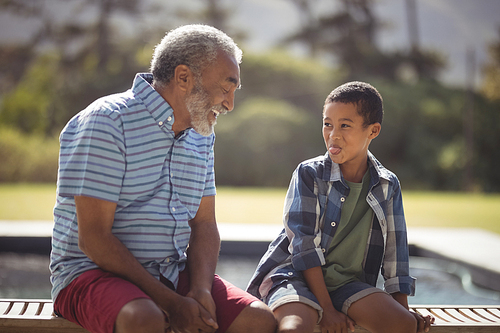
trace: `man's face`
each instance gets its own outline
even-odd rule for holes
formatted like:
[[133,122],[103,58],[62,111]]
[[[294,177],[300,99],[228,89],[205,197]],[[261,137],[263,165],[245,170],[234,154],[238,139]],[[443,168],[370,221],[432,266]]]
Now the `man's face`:
[[186,105],[191,117],[191,125],[199,134],[207,136],[211,134],[216,123],[217,116],[232,111],[234,104],[234,96],[235,90],[240,86],[239,66],[234,58],[220,51],[214,65],[210,66],[202,72],[201,80],[196,80],[195,84],[190,93],[186,98]]
[[191,126],[200,134],[206,136],[212,134],[216,123],[217,116],[220,114],[225,114],[229,111],[220,104],[214,106],[208,92],[198,81],[186,99],[186,105],[191,117]]

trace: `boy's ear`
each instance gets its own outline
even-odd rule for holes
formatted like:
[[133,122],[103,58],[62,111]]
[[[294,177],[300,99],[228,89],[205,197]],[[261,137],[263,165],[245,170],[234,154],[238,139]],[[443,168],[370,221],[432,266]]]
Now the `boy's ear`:
[[174,76],[174,80],[178,88],[183,91],[186,92],[190,91],[194,83],[194,76],[192,72],[188,66],[184,65],[178,65],[175,69]]
[[377,137],[380,133],[381,129],[381,124],[377,122],[378,123],[371,124],[370,127],[369,139],[373,139]]

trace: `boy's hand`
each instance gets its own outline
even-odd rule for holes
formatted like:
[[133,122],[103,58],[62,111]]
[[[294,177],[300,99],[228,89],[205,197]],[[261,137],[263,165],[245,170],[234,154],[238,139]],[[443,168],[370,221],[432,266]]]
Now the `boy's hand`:
[[338,311],[333,307],[326,309],[324,308],[322,320],[320,321],[321,333],[347,333],[349,328],[350,332],[354,332],[355,328],[355,322],[350,318],[343,313]]
[[412,311],[410,311],[415,317],[417,321],[417,331],[418,333],[427,332],[429,331],[431,324],[433,324],[435,320],[435,318],[434,317],[429,315],[425,316],[425,317],[419,314]]

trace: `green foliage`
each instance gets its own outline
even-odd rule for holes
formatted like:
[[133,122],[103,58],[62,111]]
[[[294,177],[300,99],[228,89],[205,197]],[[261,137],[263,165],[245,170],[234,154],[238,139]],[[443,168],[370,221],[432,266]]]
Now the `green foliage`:
[[493,100],[500,100],[500,26],[498,29],[498,40],[490,44],[489,49],[489,59],[488,63],[484,66],[483,70],[484,76],[484,81],[482,85],[482,90],[485,95],[489,98]]
[[324,152],[321,136],[321,120],[319,111],[317,117],[313,117],[305,110],[284,101],[257,97],[245,100],[235,111],[220,119],[216,128],[217,140],[215,151],[216,175],[217,183],[221,185],[231,185],[246,186],[250,185],[269,186],[286,186],[289,182],[292,171],[300,161]]
[[32,64],[14,90],[4,96],[0,108],[0,123],[7,126],[11,126],[20,130],[25,133],[31,133],[44,134],[48,127],[49,123],[49,114],[52,101],[54,101],[56,64],[58,60],[55,57],[47,55],[39,58]]
[[0,182],[56,182],[59,144],[56,138],[48,138],[35,134],[29,135],[23,134],[17,130],[0,127],[0,167]]
[[246,99],[258,96],[265,96],[271,98],[284,100],[292,104],[303,108],[313,114],[321,113],[325,98],[330,93],[332,89],[344,80],[344,75],[341,71],[330,68],[319,62],[309,59],[296,58],[285,52],[279,50],[275,50],[268,53],[258,55],[250,53],[245,53],[243,62],[241,66],[242,88],[236,95],[236,106]]

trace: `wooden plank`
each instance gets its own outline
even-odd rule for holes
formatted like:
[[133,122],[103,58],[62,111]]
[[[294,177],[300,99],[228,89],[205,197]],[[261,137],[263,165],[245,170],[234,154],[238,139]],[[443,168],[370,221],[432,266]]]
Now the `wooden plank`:
[[462,315],[477,323],[481,323],[484,322],[488,323],[489,322],[491,323],[492,321],[486,319],[480,316],[476,313],[470,308],[461,308],[457,309]]
[[45,302],[41,303],[42,308],[40,313],[38,314],[41,316],[52,316],[53,314],[53,306],[52,302]]
[[479,316],[481,316],[485,320],[489,322],[491,321],[492,322],[499,323],[500,325],[500,320],[485,309],[481,308],[472,308],[474,309],[470,309]]
[[496,308],[489,308],[485,311],[487,311],[494,316],[500,320],[500,309]]
[[[44,333],[52,332],[85,333],[89,332],[79,326],[64,319],[53,316],[53,303],[49,300],[0,300],[0,332],[5,333],[31,332]],[[420,306],[411,306],[412,310],[424,316],[429,315],[433,315],[436,321],[431,330],[434,333],[447,333],[451,332],[466,333],[496,333],[500,332],[500,306],[449,306],[424,305]],[[366,330],[356,325],[355,332],[360,333],[368,332]],[[318,325],[314,332],[320,332]]]

